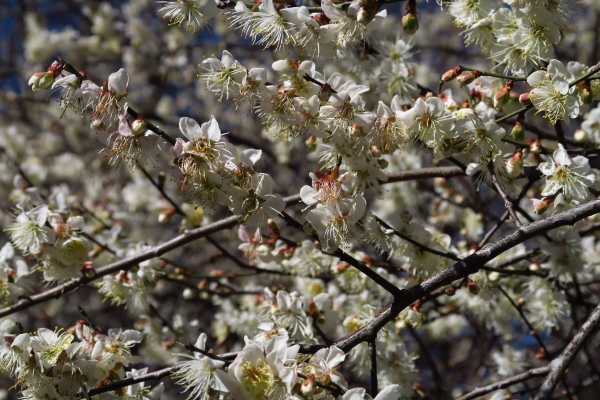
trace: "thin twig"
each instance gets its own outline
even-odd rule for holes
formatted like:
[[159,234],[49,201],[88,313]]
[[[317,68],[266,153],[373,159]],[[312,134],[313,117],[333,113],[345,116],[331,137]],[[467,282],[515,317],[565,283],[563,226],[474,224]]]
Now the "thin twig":
[[539,367],[508,378],[498,382],[476,389],[469,393],[458,398],[457,400],[471,400],[492,392],[503,389],[539,376],[546,376],[549,372],[549,367]]

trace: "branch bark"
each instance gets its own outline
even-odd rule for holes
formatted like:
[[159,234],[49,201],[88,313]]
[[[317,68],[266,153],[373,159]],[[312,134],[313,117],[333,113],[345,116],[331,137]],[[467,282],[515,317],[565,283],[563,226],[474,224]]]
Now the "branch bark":
[[478,388],[469,393],[458,398],[457,400],[471,400],[489,393],[509,387],[518,383],[526,381],[535,377],[544,376],[549,373],[549,367],[541,367],[539,368],[535,368],[521,374],[516,375],[506,379],[486,386],[481,388]]

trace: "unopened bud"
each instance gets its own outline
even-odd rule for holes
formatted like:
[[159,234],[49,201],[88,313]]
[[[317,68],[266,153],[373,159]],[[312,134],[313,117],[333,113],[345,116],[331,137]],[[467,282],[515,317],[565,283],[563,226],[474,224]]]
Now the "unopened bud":
[[389,162],[385,159],[382,158],[377,160],[379,168],[381,169],[385,169],[389,166]]
[[158,215],[158,222],[162,224],[165,224],[170,222],[175,213],[175,209],[171,208],[171,209],[160,211]]
[[[404,32],[409,35],[413,35],[418,31],[419,25],[416,10],[416,6],[414,11],[407,11],[403,17],[401,21],[401,25]],[[408,9],[408,3],[407,6]]]
[[101,119],[95,118],[91,123],[90,127],[95,130],[105,130],[106,127],[104,123]]
[[516,119],[515,125],[511,131],[511,135],[513,139],[520,141],[524,140],[525,131],[524,127],[525,121],[525,114],[523,113],[519,113]]
[[82,272],[85,277],[88,278],[93,278],[95,275],[96,277],[96,272],[93,266],[93,265],[92,261],[85,261],[83,267]]
[[456,291],[456,288],[452,286],[450,286],[445,289],[445,294],[450,297],[455,295]]
[[371,6],[369,7],[361,7],[358,12],[356,16],[358,24],[359,23],[365,25],[369,24],[374,18],[377,13],[377,7]]
[[480,292],[480,288],[474,281],[469,278],[467,281],[467,286],[469,290],[472,294],[476,295]]
[[587,105],[591,104],[593,100],[593,93],[590,84],[591,83],[587,80],[586,80],[582,82],[581,93],[582,102]]
[[308,374],[301,384],[300,391],[301,394],[306,397],[311,397],[315,392],[317,388],[315,381],[315,377],[314,374]]
[[545,213],[552,204],[553,203],[555,198],[554,196],[549,196],[551,197],[545,197],[540,200],[534,199],[530,200],[533,202],[534,206],[534,213],[538,215]]
[[585,141],[587,137],[587,133],[582,129],[577,129],[574,133],[574,140],[578,142],[583,142]]
[[310,136],[305,142],[306,149],[309,153],[315,151],[317,146],[317,138],[314,136]]
[[471,83],[483,74],[479,71],[469,71],[469,72],[461,74],[457,79],[460,85],[466,86],[467,85]]
[[515,152],[513,156],[506,162],[507,172],[508,177],[512,179],[516,178],[520,175],[523,170],[523,152],[522,148],[518,148]]
[[377,157],[381,156],[381,150],[376,146],[372,146],[371,149],[371,153],[373,157]]
[[542,142],[538,139],[536,139],[530,146],[530,151],[535,154],[539,154],[541,153],[543,149],[541,143]]
[[349,266],[349,264],[345,262],[340,262],[335,268],[336,272],[340,273],[346,270]]
[[514,81],[512,80],[508,80],[504,85],[496,94],[494,97],[494,107],[498,109],[500,109],[510,98],[510,94],[512,89],[514,85]]
[[183,298],[187,300],[193,299],[195,296],[195,295],[194,291],[190,288],[185,288],[183,292],[182,293]]
[[55,80],[51,72],[37,72],[29,79],[28,84],[33,91],[41,91],[49,89],[51,87]]
[[138,115],[137,119],[132,123],[130,127],[132,132],[135,136],[140,136],[142,135],[146,132],[147,128],[146,127],[146,123],[144,119],[141,115]]
[[528,92],[526,93],[524,93],[519,96],[519,102],[524,105],[531,105],[532,103],[530,97],[530,93]]
[[441,80],[444,82],[448,82],[453,80],[457,78],[460,74],[462,74],[463,70],[461,66],[458,66],[451,69],[446,72],[441,76]]
[[517,299],[516,303],[519,308],[521,308],[526,304],[526,300],[523,298],[521,297]]

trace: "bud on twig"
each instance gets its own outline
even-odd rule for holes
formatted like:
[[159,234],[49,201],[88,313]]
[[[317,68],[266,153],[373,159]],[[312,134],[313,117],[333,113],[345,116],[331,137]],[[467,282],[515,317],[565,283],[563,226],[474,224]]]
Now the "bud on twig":
[[541,143],[542,142],[538,139],[537,139],[530,145],[530,149],[531,153],[538,154],[540,154],[541,153],[543,149]]
[[457,79],[460,85],[465,86],[471,83],[477,78],[481,76],[483,74],[479,71],[469,71],[469,72],[461,74]]
[[448,82],[453,80],[459,76],[461,74],[462,74],[463,70],[461,66],[458,66],[451,69],[446,72],[441,76],[441,80],[444,82]]
[[518,148],[515,152],[513,156],[506,162],[508,177],[514,179],[518,177],[523,170],[523,152],[522,148]]
[[479,287],[472,279],[468,278],[467,281],[467,286],[469,290],[472,294],[476,295],[480,292],[480,288]]
[[525,121],[525,114],[523,113],[519,113],[516,119],[515,126],[512,128],[511,133],[512,138],[516,140],[521,141],[524,139],[525,131],[524,127]]
[[401,24],[403,30],[406,34],[411,35],[415,34],[419,27],[417,15],[417,11],[416,0],[408,0],[406,7],[406,12],[402,19]]
[[532,103],[530,97],[530,93],[528,92],[526,93],[524,93],[519,96],[519,102],[524,105],[531,105]]

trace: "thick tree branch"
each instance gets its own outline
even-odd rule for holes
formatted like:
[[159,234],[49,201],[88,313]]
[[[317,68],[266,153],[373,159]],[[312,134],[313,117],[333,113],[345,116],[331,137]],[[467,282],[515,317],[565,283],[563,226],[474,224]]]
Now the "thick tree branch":
[[594,310],[586,322],[584,323],[575,336],[559,356],[550,363],[549,368],[549,374],[537,394],[534,400],[542,400],[550,398],[552,393],[568,367],[574,360],[578,352],[583,346],[585,342],[596,330],[600,321],[600,304]]
[[174,369],[174,367],[169,367],[157,371],[134,377],[128,378],[95,388],[88,391],[89,397],[108,392],[112,391],[138,383],[143,382],[150,380],[159,380],[169,375]]

